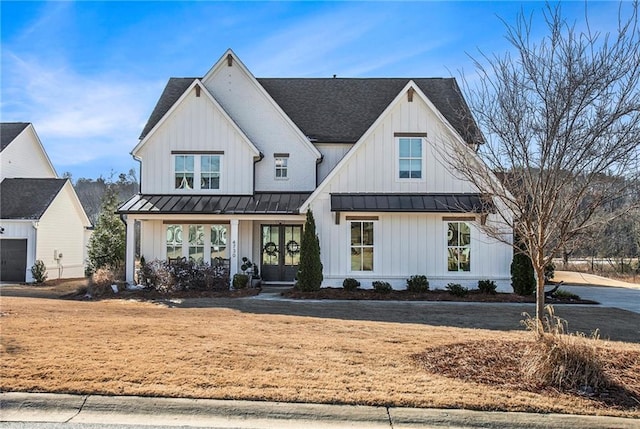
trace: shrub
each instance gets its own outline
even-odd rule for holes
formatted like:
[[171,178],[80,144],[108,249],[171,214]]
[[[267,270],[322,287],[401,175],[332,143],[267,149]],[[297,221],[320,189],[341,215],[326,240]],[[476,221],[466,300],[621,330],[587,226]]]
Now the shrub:
[[228,271],[226,267],[222,265],[217,265],[211,266],[207,264],[197,263],[183,258],[175,262],[170,263],[166,261],[155,260],[142,266],[139,272],[140,283],[147,287],[152,288],[161,293],[169,293],[186,290],[229,290],[229,280]]
[[567,321],[555,316],[552,305],[545,308],[547,314],[541,322],[529,316],[522,322],[528,330],[535,334],[536,338],[526,350],[522,363],[522,370],[526,379],[538,385],[557,389],[578,391],[595,390],[608,387],[610,383],[604,372],[604,362],[600,359],[598,351],[599,334],[596,330],[589,338],[582,333],[568,334]]
[[412,275],[407,281],[407,290],[411,292],[425,292],[429,290],[429,281],[425,275]]
[[451,295],[458,297],[464,297],[468,294],[469,290],[469,289],[459,284],[454,283],[450,283],[446,286],[446,290],[448,290]]
[[235,274],[233,278],[233,288],[237,290],[246,288],[248,285],[249,280],[249,276],[245,274]]
[[322,265],[320,257],[320,249],[319,240],[316,234],[316,230],[315,221],[311,210],[308,210],[301,240],[300,253],[300,261],[296,278],[296,289],[303,291],[316,291],[320,289],[323,280]]
[[116,276],[113,270],[109,267],[101,267],[96,270],[92,275],[89,287],[89,294],[94,297],[99,297],[104,295],[112,290],[111,286],[116,282]]
[[514,254],[511,266],[511,276],[513,289],[516,294],[525,296],[533,294],[536,288],[536,284],[533,266],[529,257],[521,252]]
[[359,288],[361,285],[359,281],[353,278],[346,278],[343,282],[343,286],[344,290],[349,291],[353,291]]
[[495,282],[491,280],[480,280],[478,283],[478,288],[481,293],[486,294],[496,294],[496,292],[497,286]]
[[381,281],[373,281],[372,284],[374,291],[378,293],[382,293],[386,294],[391,292],[393,288],[392,287],[389,282]]
[[552,262],[550,262],[544,266],[544,275],[545,283],[546,283],[553,279],[555,275],[555,264]]
[[34,264],[30,270],[36,284],[43,283],[47,278],[46,266],[42,260],[36,260]]

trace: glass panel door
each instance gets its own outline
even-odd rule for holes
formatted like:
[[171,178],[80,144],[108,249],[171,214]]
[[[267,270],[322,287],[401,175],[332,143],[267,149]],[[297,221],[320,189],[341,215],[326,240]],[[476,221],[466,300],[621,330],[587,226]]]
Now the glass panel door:
[[294,281],[298,268],[300,257],[300,246],[302,231],[302,225],[262,225],[262,248],[261,252],[262,272],[262,278],[266,281]]

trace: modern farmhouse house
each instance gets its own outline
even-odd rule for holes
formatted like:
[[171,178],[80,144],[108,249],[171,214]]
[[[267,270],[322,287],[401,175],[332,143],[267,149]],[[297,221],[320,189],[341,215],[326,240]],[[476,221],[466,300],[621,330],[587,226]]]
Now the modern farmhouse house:
[[46,264],[48,279],[84,277],[86,249],[91,224],[69,180],[58,177],[32,124],[31,123],[0,123],[0,177],[0,281],[33,282],[30,269],[38,259]]
[[479,279],[494,279],[501,289],[509,290],[511,247],[487,236],[477,226],[498,220],[493,203],[485,201],[472,184],[456,177],[446,160],[452,146],[465,145],[475,148],[483,139],[472,120],[454,78],[326,78],[255,78],[231,49],[201,78],[170,78],[132,154],[141,164],[141,192],[119,208],[127,224],[127,281],[134,279],[134,221],[141,222],[141,253],[147,260],[186,257],[209,262],[216,257],[230,258],[231,275],[239,271],[243,256],[257,264],[264,282],[293,282],[299,258],[299,246],[306,210],[313,210],[320,242],[325,286],[340,286],[346,277],[358,278],[365,288],[374,280],[385,280],[402,289],[409,275],[426,274],[434,288],[453,282],[475,287]]

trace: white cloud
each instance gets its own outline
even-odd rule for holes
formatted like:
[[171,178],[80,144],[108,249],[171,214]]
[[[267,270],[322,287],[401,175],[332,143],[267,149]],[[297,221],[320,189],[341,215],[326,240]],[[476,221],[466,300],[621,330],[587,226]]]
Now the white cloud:
[[129,152],[135,145],[139,135],[165,82],[150,82],[133,80],[113,72],[106,72],[93,76],[82,75],[63,65],[45,65],[33,58],[22,58],[5,50],[3,57],[4,82],[3,121],[24,121],[33,123],[55,166],[62,172],[69,166],[96,161],[103,157],[122,156],[123,163],[131,160]]

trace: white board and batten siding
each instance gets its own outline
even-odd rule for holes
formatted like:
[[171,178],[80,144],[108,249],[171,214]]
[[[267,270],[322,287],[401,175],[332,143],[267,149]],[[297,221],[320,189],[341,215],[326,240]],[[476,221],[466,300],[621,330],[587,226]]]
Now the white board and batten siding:
[[[229,67],[226,59],[216,65],[202,81],[205,86],[265,157],[255,165],[255,184],[257,192],[312,192],[316,186],[316,163],[321,155],[308,140],[286,116],[259,85],[255,79],[236,58]],[[275,154],[288,154],[288,180],[275,179]]]
[[5,149],[0,152],[0,174],[2,179],[7,178],[56,178],[57,175],[41,144],[32,124],[29,124]]
[[142,193],[151,194],[184,194],[185,190],[176,190],[174,179],[175,166],[172,151],[189,152],[223,152],[221,159],[220,190],[193,191],[190,193],[215,194],[251,194],[253,190],[253,172],[254,153],[243,137],[204,93],[196,97],[196,90],[192,89],[183,100],[158,127],[135,155],[142,160],[141,177]]
[[[87,239],[86,227],[91,226],[74,193],[71,183],[67,181],[40,219],[38,225],[36,258],[41,260],[46,264],[48,279],[84,277],[84,273]],[[54,253],[62,254],[62,258],[54,260]]]
[[[510,246],[489,237],[478,228],[480,216],[474,221],[468,221],[471,227],[471,272],[447,272],[447,219],[457,217],[469,218],[470,214],[438,213],[341,213],[340,222],[336,224],[335,213],[331,213],[330,198],[331,193],[474,193],[478,191],[470,183],[455,177],[447,166],[446,158],[443,154],[448,144],[456,144],[450,130],[441,124],[439,119],[420,97],[415,97],[410,103],[405,96],[396,103],[358,145],[324,186],[311,205],[317,224],[325,273],[324,286],[340,286],[346,276],[360,279],[363,287],[370,287],[373,280],[388,280],[395,288],[404,289],[408,275],[423,274],[429,278],[432,287],[443,287],[451,281],[475,288],[479,279],[494,279],[501,290],[510,291],[509,272],[512,251]],[[350,262],[350,224],[346,216],[375,217],[374,226],[374,272],[352,272]],[[398,180],[398,157],[395,133],[407,133],[426,134],[423,147],[423,180]],[[498,216],[490,215],[487,222],[495,222]]]
[[322,182],[342,159],[346,154],[354,145],[353,143],[314,143],[315,147],[319,150],[322,155],[322,161],[318,166],[318,183]]

